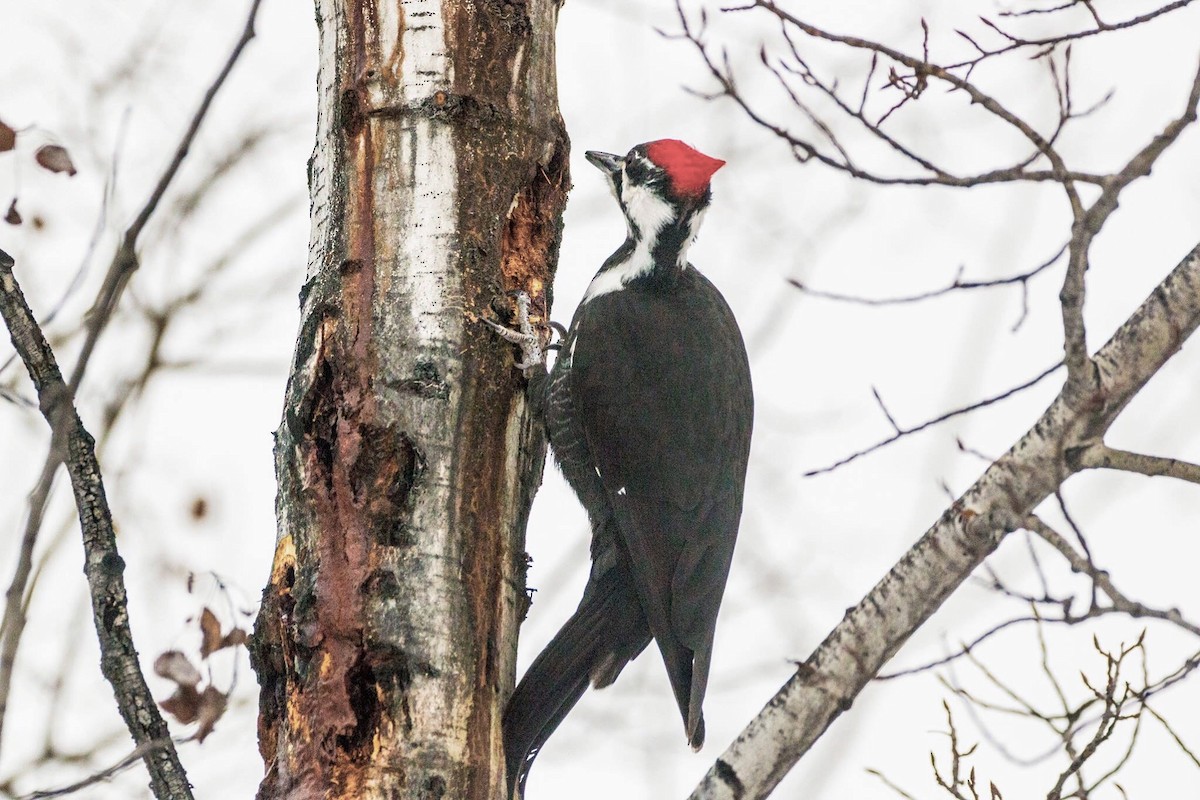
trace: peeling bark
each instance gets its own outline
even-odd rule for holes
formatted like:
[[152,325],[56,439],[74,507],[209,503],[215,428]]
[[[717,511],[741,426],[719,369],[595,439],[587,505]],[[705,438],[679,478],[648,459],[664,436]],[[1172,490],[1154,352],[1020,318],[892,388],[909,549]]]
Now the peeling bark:
[[521,287],[546,317],[566,191],[568,145],[557,106],[553,38],[558,6],[545,0],[475,3],[318,0],[321,55],[317,144],[309,167],[313,225],[299,336],[277,444],[279,545],[253,644],[260,685],[260,747],[267,769],[259,798],[494,798],[504,787],[500,713],[512,685],[517,621],[525,609],[523,529],[544,458],[544,442],[532,419],[512,352],[475,321],[475,314],[503,292]]

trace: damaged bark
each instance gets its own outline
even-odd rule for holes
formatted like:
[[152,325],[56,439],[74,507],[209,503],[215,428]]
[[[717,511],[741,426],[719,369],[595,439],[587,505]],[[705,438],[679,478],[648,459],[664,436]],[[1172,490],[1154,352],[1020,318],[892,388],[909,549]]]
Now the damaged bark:
[[302,317],[282,423],[276,435],[278,546],[252,648],[261,689],[259,731],[266,771],[259,798],[495,798],[505,786],[499,716],[513,680],[516,625],[525,607],[523,531],[546,451],[509,348],[478,324],[476,315],[507,290],[527,290],[539,318],[546,319],[565,202],[568,144],[557,106],[553,39],[558,6],[548,0],[478,2],[317,0],[321,53],[317,144],[310,165],[312,228],[308,276],[301,295]]

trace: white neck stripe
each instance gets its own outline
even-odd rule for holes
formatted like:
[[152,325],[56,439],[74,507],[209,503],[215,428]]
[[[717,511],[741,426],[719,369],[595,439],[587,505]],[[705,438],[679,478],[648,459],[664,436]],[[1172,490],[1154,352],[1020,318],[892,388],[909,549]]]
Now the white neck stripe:
[[[634,241],[634,251],[624,260],[598,272],[588,287],[582,302],[587,302],[601,295],[620,290],[635,279],[651,272],[654,267],[653,250],[661,230],[675,218],[676,212],[674,207],[646,186],[631,184],[622,169],[621,197],[630,236]],[[688,247],[698,231],[703,212],[699,212],[689,222],[689,233],[678,254],[678,266],[681,270],[687,266],[686,256]]]

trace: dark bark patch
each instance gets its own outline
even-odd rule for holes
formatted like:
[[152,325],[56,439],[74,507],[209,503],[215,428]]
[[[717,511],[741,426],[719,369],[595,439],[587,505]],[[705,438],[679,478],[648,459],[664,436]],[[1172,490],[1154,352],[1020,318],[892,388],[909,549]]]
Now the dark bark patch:
[[294,606],[293,590],[296,576],[296,555],[291,536],[285,536],[277,546],[270,580],[263,593],[263,601],[248,646],[251,663],[260,685],[258,725],[259,750],[264,762],[274,768],[280,726],[286,717],[287,689],[292,678],[295,655],[291,634]]
[[375,674],[365,659],[360,658],[346,673],[344,678],[351,709],[355,719],[353,727],[346,733],[335,737],[336,746],[345,753],[345,757],[356,763],[365,763],[371,757],[373,739],[378,728],[381,715],[379,696]]
[[433,775],[428,777],[422,787],[420,796],[421,800],[440,800],[445,796],[447,787],[445,779],[439,775]]
[[411,732],[413,725],[411,709],[408,699],[408,692],[412,683],[412,672],[408,655],[393,644],[386,642],[368,642],[367,652],[376,682],[382,697],[388,698],[390,705],[389,711],[393,723],[406,732]]
[[417,103],[417,110],[432,119],[478,128],[503,120],[508,116],[496,106],[471,95],[456,94],[440,90]]
[[743,784],[736,772],[727,762],[722,759],[717,759],[715,766],[715,770],[719,779],[727,786],[729,787],[734,797],[742,797],[745,793],[745,789]]
[[497,18],[504,29],[514,36],[524,37],[530,33],[532,27],[530,22],[526,0],[488,0],[484,4],[484,8],[488,13]]
[[426,461],[424,455],[409,435],[386,427],[364,426],[358,434],[362,444],[357,456],[349,470],[350,485],[355,503],[363,510],[366,522],[376,541],[386,542],[394,538],[398,520],[406,518],[411,508],[411,496],[425,470]]
[[353,87],[343,90],[339,105],[339,120],[340,126],[349,137],[357,136],[364,123],[365,117],[358,89]]
[[437,365],[430,361],[418,361],[415,365],[412,376],[406,378],[389,382],[389,386],[400,391],[407,392],[423,398],[449,399],[449,386],[439,372]]

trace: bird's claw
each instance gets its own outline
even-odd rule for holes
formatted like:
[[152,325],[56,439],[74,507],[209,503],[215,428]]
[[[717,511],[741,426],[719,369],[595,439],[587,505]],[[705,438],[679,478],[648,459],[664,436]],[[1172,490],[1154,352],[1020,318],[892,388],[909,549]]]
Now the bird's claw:
[[519,290],[508,294],[513,296],[517,311],[517,330],[511,329],[485,318],[481,320],[504,339],[520,346],[523,358],[514,364],[517,369],[526,370],[545,363],[545,356],[540,337],[530,321],[529,315],[531,300],[529,295],[524,291]]

